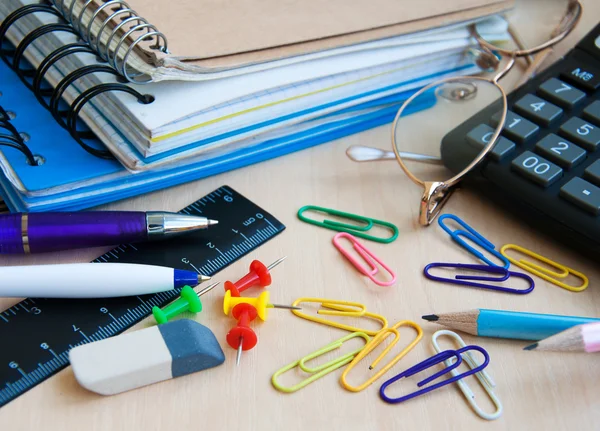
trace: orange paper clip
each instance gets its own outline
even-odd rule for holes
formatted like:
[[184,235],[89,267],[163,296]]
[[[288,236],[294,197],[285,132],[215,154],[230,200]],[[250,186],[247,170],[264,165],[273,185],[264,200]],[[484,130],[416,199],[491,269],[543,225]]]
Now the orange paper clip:
[[[364,347],[354,358],[344,371],[340,380],[341,384],[348,390],[354,392],[359,392],[363,390],[380,378],[411,350],[416,346],[423,336],[423,332],[420,326],[414,322],[406,320],[398,322],[394,325],[381,331],[370,340]],[[417,332],[416,338],[387,364],[365,382],[358,386],[352,386],[346,380],[348,373],[366,356],[382,343],[386,339],[389,334],[394,334],[395,338],[382,352],[368,368],[373,370],[383,358],[396,345],[400,338],[398,327],[407,326],[414,328]]]
[[377,330],[371,330],[352,326],[339,322],[322,318],[305,313],[300,310],[292,310],[293,314],[304,319],[345,330],[352,332],[362,332],[368,335],[375,335],[383,329],[387,327],[388,323],[384,316],[366,311],[366,307],[362,304],[354,302],[317,298],[304,297],[298,299],[293,302],[292,306],[298,306],[298,304],[308,302],[320,304],[323,309],[318,310],[316,314],[325,315],[331,315],[347,317],[356,317],[373,319],[380,322],[382,327]]
[[[507,258],[510,262],[527,271],[549,282],[567,290],[574,292],[579,292],[584,290],[588,287],[589,281],[587,277],[581,273],[538,254],[515,244],[506,244],[500,249],[500,253]],[[538,260],[556,269],[561,272],[556,272],[545,268],[540,265],[525,259],[516,259],[508,255],[506,251],[511,249]],[[565,278],[570,274],[582,280],[581,286],[571,286],[559,280]]]
[[[377,284],[381,286],[389,286],[396,282],[396,274],[384,263],[352,235],[348,233],[342,232],[335,235],[332,241],[334,245],[340,252],[344,256],[354,265],[357,270]],[[368,269],[364,266],[345,249],[340,242],[341,237],[349,240],[355,250],[364,260],[368,266]],[[376,276],[379,272],[379,268],[375,265],[378,264],[388,272],[391,277],[391,280],[385,281],[378,280]]]

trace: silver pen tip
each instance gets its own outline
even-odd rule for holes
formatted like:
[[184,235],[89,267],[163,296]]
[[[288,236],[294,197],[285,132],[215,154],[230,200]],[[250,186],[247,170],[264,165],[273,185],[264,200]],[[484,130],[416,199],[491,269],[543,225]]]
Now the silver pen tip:
[[207,223],[210,227],[210,225],[215,225],[219,223],[218,220],[215,220],[209,219],[208,218]]
[[212,278],[209,276],[207,276],[200,274],[198,276],[198,284],[205,282],[210,280]]

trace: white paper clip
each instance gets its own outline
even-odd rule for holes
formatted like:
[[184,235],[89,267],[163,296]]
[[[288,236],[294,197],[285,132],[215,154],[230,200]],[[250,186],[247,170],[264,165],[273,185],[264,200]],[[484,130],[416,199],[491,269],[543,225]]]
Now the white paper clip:
[[[475,402],[475,395],[468,385],[463,379],[456,382],[467,401],[475,413],[480,417],[487,420],[494,420],[501,416],[503,409],[501,402],[492,389],[496,386],[491,377],[485,369],[475,374],[475,375],[492,402],[496,407],[496,411],[492,413],[488,413],[482,410]],[[432,335],[432,343],[434,350],[438,353],[443,350],[439,345],[437,340],[439,336],[446,335],[453,339],[461,347],[467,346],[462,338],[454,332],[447,330],[439,330]],[[470,369],[477,367],[478,363],[469,352],[464,352],[463,357],[464,361]],[[457,369],[453,369],[451,373],[454,377],[459,373]],[[452,363],[452,359],[448,359],[445,364],[448,366]]]

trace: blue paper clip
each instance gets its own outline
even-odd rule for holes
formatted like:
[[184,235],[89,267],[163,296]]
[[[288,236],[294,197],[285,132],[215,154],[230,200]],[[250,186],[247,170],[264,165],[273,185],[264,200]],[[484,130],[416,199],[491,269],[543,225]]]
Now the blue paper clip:
[[[453,383],[468,376],[478,373],[487,367],[490,359],[488,354],[481,346],[470,345],[456,350],[447,350],[439,353],[419,363],[399,374],[384,382],[380,388],[380,397],[386,402],[392,404],[400,403],[425,394],[434,390]],[[410,377],[431,367],[449,360],[456,357],[455,362],[440,371],[417,383],[417,387],[421,387],[450,372],[460,366],[463,360],[461,354],[475,349],[484,355],[484,362],[478,366],[455,376],[404,396],[396,398],[391,398],[385,395],[385,390],[388,386],[402,378]]]
[[[533,291],[535,286],[534,280],[526,274],[510,271],[502,267],[496,266],[480,265],[453,263],[443,263],[435,262],[426,265],[423,272],[428,279],[436,281],[497,291],[516,294],[527,294]],[[432,268],[439,268],[451,268],[464,269],[491,274],[497,274],[498,276],[457,275],[453,278],[447,278],[433,275],[428,271]],[[530,286],[526,289],[518,289],[482,283],[472,281],[486,281],[492,283],[499,283],[507,280],[511,277],[521,278],[527,281]]]
[[[446,214],[439,216],[438,223],[444,231],[448,233],[453,240],[470,253],[488,265],[492,266],[501,267],[508,269],[510,265],[509,260],[496,250],[494,245],[461,219],[455,215],[451,214]],[[483,249],[497,258],[505,264],[503,265],[498,265],[489,260],[484,254],[474,248],[461,238],[461,236],[466,238],[473,242]],[[463,229],[452,230],[442,222],[446,219],[450,219],[453,220],[460,225]]]

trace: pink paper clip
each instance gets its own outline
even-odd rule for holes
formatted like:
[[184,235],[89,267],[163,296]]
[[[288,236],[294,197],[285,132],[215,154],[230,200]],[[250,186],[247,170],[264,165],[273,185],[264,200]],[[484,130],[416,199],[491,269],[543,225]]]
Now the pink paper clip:
[[[369,250],[357,240],[358,239],[349,233],[341,232],[334,236],[332,241],[335,247],[354,265],[356,269],[375,283],[380,286],[389,286],[395,283],[396,279],[396,274],[391,269]],[[347,238],[351,243],[356,252],[362,257],[367,264],[369,268],[366,268],[345,249],[343,247],[340,243],[340,238]],[[392,279],[388,281],[377,280],[375,276],[379,273],[379,269],[376,265],[376,263],[386,270],[391,275]]]

